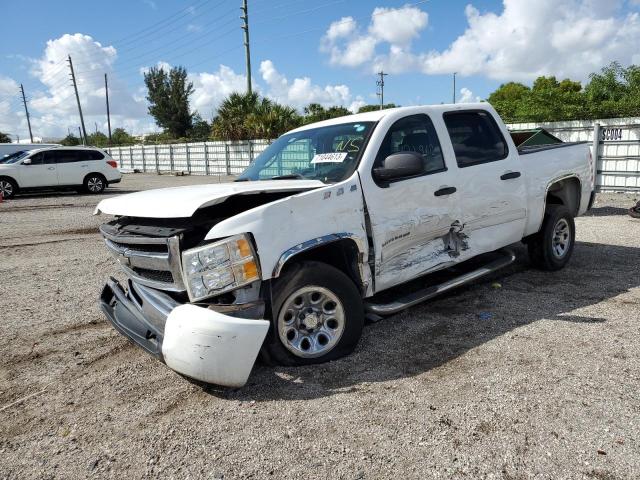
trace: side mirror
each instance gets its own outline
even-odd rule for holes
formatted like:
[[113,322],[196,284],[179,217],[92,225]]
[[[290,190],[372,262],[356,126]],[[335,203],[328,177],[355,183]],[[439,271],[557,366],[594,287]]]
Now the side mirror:
[[23,160],[22,164],[25,165],[31,165],[32,163],[32,162],[31,158],[26,158],[28,159]]
[[420,175],[423,171],[423,157],[419,153],[412,151],[394,153],[386,157],[379,168],[375,168],[373,172],[375,179],[385,182]]

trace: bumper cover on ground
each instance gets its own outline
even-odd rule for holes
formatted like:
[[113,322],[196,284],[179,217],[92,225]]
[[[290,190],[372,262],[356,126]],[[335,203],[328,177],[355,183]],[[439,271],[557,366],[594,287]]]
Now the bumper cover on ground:
[[[131,291],[126,292],[116,280],[111,279],[104,287],[101,297],[101,307],[106,316],[118,331],[166,364],[175,371],[198,380],[225,386],[237,387],[245,384],[269,328],[269,322],[265,320],[256,320],[231,317],[209,309],[189,304],[175,306],[168,313],[157,310],[150,315],[149,308],[155,306],[153,302],[144,303],[144,298],[137,298]],[[164,326],[157,320],[166,315]]]

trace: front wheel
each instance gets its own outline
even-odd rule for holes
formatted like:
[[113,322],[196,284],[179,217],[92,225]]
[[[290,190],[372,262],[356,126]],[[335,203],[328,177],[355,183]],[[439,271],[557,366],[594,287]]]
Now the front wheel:
[[364,323],[364,311],[360,293],[351,279],[341,271],[327,264],[309,261],[294,265],[274,282],[273,293],[272,327],[265,343],[264,355],[269,362],[284,365],[305,365],[325,362],[339,358],[351,353],[360,339]]
[[8,178],[0,178],[0,192],[5,199],[9,199],[14,197],[16,193],[18,188],[14,181]]
[[528,241],[528,248],[530,259],[534,266],[543,270],[553,271],[561,269],[568,263],[573,251],[575,240],[575,225],[573,216],[565,206],[559,205],[548,205],[541,230]]

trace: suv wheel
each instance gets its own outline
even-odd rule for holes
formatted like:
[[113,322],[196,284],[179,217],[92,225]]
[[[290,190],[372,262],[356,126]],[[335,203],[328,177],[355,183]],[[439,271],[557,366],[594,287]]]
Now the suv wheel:
[[93,194],[97,194],[103,192],[106,187],[107,182],[104,176],[100,174],[90,174],[85,178],[84,185],[84,190],[89,193]]
[[17,186],[13,180],[6,178],[0,178],[0,192],[5,199],[9,199],[14,197],[17,191]]

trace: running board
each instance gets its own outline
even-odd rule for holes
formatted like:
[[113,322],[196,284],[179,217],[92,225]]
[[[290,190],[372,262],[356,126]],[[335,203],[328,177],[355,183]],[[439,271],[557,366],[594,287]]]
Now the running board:
[[477,269],[449,280],[437,285],[433,285],[421,290],[410,293],[389,303],[377,303],[365,302],[365,308],[366,312],[382,316],[391,315],[399,312],[454,288],[458,287],[475,280],[509,265],[515,261],[515,254],[510,250],[504,249],[496,253],[502,254],[502,258],[496,259]]

